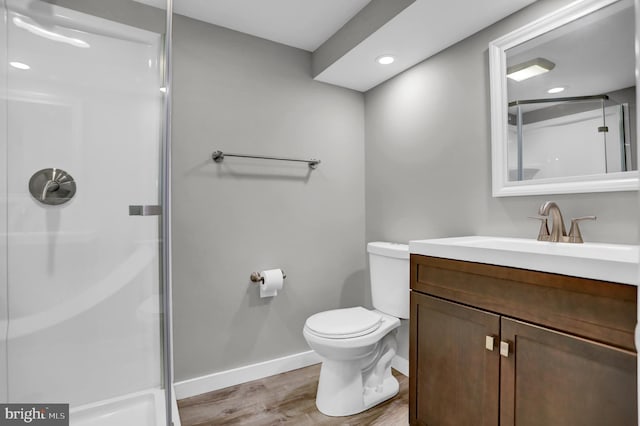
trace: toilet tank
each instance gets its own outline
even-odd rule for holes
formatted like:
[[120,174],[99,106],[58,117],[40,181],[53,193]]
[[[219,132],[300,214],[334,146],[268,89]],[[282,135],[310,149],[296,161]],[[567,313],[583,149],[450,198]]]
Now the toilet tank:
[[409,272],[409,252],[408,245],[383,242],[372,242],[367,245],[369,257],[370,281],[373,307],[382,312],[399,318],[408,319],[410,310],[409,297],[410,293]]

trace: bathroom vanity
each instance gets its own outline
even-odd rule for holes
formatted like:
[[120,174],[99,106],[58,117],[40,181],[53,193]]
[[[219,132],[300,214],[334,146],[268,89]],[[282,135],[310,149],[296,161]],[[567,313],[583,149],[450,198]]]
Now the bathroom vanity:
[[[634,337],[637,314],[637,285],[630,281],[637,280],[638,246],[590,245],[557,248],[559,244],[505,238],[501,243],[483,237],[411,241],[410,400],[410,424],[415,425],[524,425],[637,426],[637,364]],[[591,275],[585,264],[605,261],[610,263],[593,269],[599,273],[610,274],[610,279],[568,275]],[[564,250],[580,254],[563,258],[554,252]],[[582,267],[572,270],[574,262],[587,261]],[[525,263],[534,259],[535,270]],[[516,267],[521,259],[526,268]]]

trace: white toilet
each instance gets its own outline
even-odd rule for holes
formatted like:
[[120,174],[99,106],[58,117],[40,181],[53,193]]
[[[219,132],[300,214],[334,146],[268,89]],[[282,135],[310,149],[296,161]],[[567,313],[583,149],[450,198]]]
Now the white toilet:
[[316,399],[316,405],[321,412],[330,416],[348,416],[364,411],[396,395],[399,388],[398,382],[391,374],[391,362],[397,351],[396,330],[400,323],[399,318],[409,319],[409,254],[407,245],[381,242],[368,243],[372,300],[374,311],[359,307],[332,310],[318,313],[308,318],[303,329],[303,334],[310,347],[323,358]]

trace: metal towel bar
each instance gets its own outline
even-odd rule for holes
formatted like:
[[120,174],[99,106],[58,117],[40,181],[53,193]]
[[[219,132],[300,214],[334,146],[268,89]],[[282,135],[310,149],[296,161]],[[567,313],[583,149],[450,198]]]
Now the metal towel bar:
[[249,158],[262,159],[283,161],[304,162],[308,164],[309,168],[316,169],[321,162],[320,160],[314,159],[304,160],[306,159],[296,159],[279,157],[263,156],[250,155],[230,153],[225,153],[219,150],[212,152],[212,159],[216,162],[222,162],[226,156],[231,157],[238,157]]

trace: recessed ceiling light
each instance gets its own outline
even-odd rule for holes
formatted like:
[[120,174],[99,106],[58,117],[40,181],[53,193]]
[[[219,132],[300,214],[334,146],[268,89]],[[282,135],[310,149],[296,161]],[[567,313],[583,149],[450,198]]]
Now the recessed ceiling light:
[[390,55],[383,55],[376,58],[376,62],[382,65],[387,65],[393,63],[395,60],[394,56]]
[[565,89],[565,87],[555,87],[548,90],[547,93],[552,94],[563,92]]
[[12,61],[14,62],[9,62],[9,65],[13,67],[14,68],[22,70],[27,70],[31,68],[29,65],[19,62]]
[[507,77],[511,79],[519,82],[547,72],[551,70],[555,67],[555,63],[543,58],[536,58],[525,62],[514,65],[507,68]]

